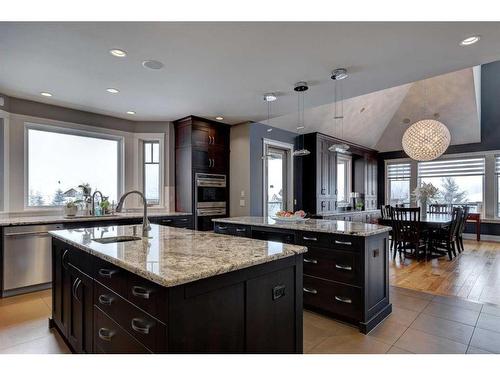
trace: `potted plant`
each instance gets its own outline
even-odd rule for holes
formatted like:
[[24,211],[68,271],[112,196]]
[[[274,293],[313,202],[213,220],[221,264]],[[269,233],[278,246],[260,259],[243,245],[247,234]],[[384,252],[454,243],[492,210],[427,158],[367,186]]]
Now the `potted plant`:
[[429,201],[437,196],[439,189],[433,186],[432,183],[428,183],[422,182],[421,186],[415,189],[412,194],[415,199],[418,203],[421,210],[421,216],[422,218],[426,217],[427,213],[427,206]]
[[102,215],[105,215],[110,213],[109,211],[110,207],[110,203],[108,199],[108,197],[103,197],[103,199],[100,203],[100,206],[102,211]]
[[81,200],[76,200],[74,201],[68,201],[64,206],[64,215],[67,216],[76,216],[76,215],[78,211],[78,204],[81,203]]

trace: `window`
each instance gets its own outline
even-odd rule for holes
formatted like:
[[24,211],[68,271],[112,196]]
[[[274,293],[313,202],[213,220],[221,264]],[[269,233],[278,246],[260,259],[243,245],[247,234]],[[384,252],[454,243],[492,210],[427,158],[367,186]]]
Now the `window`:
[[500,156],[495,156],[495,170],[496,180],[497,200],[497,205],[496,216],[500,218]]
[[337,199],[338,203],[349,203],[349,194],[351,191],[351,170],[352,159],[348,156],[337,154],[337,174],[336,178],[337,182]]
[[410,163],[391,163],[387,165],[387,174],[386,172],[387,179],[386,183],[387,189],[388,204],[394,206],[403,204],[408,207],[410,203],[410,187],[411,167]]
[[143,154],[144,158],[143,171],[143,180],[144,192],[148,204],[155,205],[160,205],[160,199],[160,145],[159,141],[143,141]]
[[475,157],[474,158],[444,159],[418,163],[418,174],[419,182],[431,183],[439,190],[438,195],[435,199],[436,203],[455,205],[460,205],[467,204],[470,208],[472,212],[482,212],[483,208],[483,190],[485,170],[485,157]]
[[43,126],[33,125],[27,125],[26,130],[27,158],[26,171],[27,178],[26,201],[26,207],[39,207],[62,206],[69,200],[74,200],[81,197],[81,191],[78,186],[85,183],[89,184],[94,191],[98,190],[111,201],[116,201],[119,193],[120,164],[121,160],[120,153],[121,140],[117,138],[94,135],[88,133],[66,130],[57,130]]

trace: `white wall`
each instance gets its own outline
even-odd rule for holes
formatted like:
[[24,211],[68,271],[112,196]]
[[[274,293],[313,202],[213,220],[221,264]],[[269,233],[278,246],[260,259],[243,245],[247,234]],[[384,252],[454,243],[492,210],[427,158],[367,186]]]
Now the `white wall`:
[[[230,216],[248,216],[250,213],[250,141],[250,124],[236,125],[231,127],[230,138],[230,211],[229,209]],[[240,200],[244,201],[244,206],[240,206]],[[245,196],[242,197],[242,191]]]
[[[7,137],[8,153],[6,160],[6,167],[9,171],[4,175],[8,177],[8,195],[5,202],[4,211],[12,213],[25,212],[24,207],[24,188],[25,184],[24,177],[24,126],[26,122],[83,130],[124,137],[124,162],[123,191],[127,191],[140,188],[141,182],[139,178],[139,150],[137,146],[139,141],[137,134],[130,132],[85,125],[11,113],[9,116]],[[170,179],[171,159],[172,149],[168,146],[173,135],[171,123],[165,122],[160,126],[149,129],[138,129],[139,131],[148,132],[155,130],[164,137],[165,153],[165,176],[164,181],[166,197],[164,207],[167,211],[175,208],[171,206],[174,182]],[[127,200],[127,208],[138,207],[139,201],[135,196]]]

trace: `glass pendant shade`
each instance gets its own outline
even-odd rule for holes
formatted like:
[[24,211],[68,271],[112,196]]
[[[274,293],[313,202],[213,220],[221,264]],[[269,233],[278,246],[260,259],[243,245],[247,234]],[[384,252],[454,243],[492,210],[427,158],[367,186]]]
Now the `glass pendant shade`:
[[410,158],[419,161],[427,161],[436,159],[444,153],[450,144],[451,136],[447,127],[442,123],[436,120],[430,119],[425,119],[415,123],[408,128],[404,134],[402,140],[402,145],[403,149]]

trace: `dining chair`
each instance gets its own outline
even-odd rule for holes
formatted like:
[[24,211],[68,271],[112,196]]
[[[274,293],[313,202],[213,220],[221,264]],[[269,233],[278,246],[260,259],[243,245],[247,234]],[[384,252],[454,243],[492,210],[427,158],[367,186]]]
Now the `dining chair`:
[[420,208],[406,208],[396,207],[391,209],[394,234],[395,247],[393,257],[396,258],[396,252],[403,253],[405,257],[407,254],[407,250],[411,250],[411,255],[418,257],[421,250],[423,249],[424,255],[426,257],[426,243],[421,229],[420,214]]
[[434,247],[438,248],[442,248],[446,250],[450,261],[451,260],[458,255],[457,254],[456,250],[458,246],[458,233],[463,214],[463,209],[460,207],[454,207],[451,213],[452,218],[451,223],[448,227],[432,232],[432,240]]
[[450,212],[450,206],[447,204],[430,204],[428,209],[428,213],[439,214],[449,214]]
[[[392,211],[392,206],[388,205],[384,205],[382,206],[381,207],[381,218],[385,220],[389,220],[391,223],[391,228],[392,226],[392,216],[391,209]],[[389,231],[390,251],[395,251],[394,230]]]
[[467,206],[463,206],[463,209],[460,222],[458,228],[456,237],[457,241],[457,246],[459,253],[463,251],[464,251],[463,236],[466,224],[470,209],[470,207],[466,205]]

